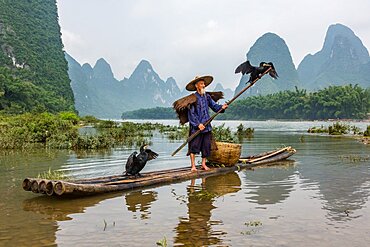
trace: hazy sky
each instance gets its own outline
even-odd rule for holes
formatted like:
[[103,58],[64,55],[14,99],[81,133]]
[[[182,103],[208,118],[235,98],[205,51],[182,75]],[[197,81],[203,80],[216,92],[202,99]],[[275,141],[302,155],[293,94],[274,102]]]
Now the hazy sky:
[[240,79],[240,75],[234,75],[234,68],[245,60],[245,55],[258,38],[267,32],[274,32],[286,41],[296,67],[307,53],[314,54],[322,48],[328,25],[339,23],[346,25],[360,38],[365,46],[370,50],[370,0],[266,0],[262,1],[244,0],[104,0],[57,0],[59,18],[65,50],[81,64],[88,62],[93,66],[99,58],[104,58],[111,66],[116,79],[121,80],[125,77],[129,77],[142,58],[148,60],[160,77],[165,80],[172,75],[181,88],[196,75],[212,74],[216,81],[234,90]]

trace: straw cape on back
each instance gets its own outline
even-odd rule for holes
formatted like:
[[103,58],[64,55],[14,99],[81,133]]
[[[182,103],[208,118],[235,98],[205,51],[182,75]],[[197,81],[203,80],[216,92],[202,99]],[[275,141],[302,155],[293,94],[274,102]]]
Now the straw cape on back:
[[[183,125],[188,122],[188,110],[192,104],[196,104],[197,100],[197,96],[193,93],[189,95],[182,98],[181,98],[173,103],[173,107],[176,112],[178,117],[180,121],[180,124]],[[223,92],[219,91],[220,92],[206,92],[206,94],[209,94],[214,101],[217,102],[218,100],[223,98]]]

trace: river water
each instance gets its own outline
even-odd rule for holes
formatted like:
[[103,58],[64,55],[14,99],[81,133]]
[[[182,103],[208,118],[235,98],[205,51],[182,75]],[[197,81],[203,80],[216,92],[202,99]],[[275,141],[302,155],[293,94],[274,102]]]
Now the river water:
[[[333,137],[306,134],[309,127],[333,124],[326,122],[243,121],[244,126],[256,128],[254,138],[244,140],[242,155],[256,154],[284,146],[291,146],[298,151],[290,159],[275,166],[264,167],[216,176],[126,192],[113,193],[76,199],[61,199],[44,196],[21,190],[21,182],[26,177],[35,177],[39,173],[50,169],[61,170],[76,178],[95,177],[122,173],[126,159],[133,148],[116,148],[110,151],[76,153],[71,151],[38,150],[26,151],[1,151],[0,156],[0,246],[156,246],[156,242],[166,238],[168,246],[370,246],[370,147],[348,137]],[[160,154],[158,158],[148,163],[143,171],[150,171],[189,166],[189,161],[184,149],[174,157],[170,155],[183,141],[171,142],[158,134],[153,136],[151,148]],[[214,126],[223,123],[233,129],[242,122],[237,121],[215,122]],[[369,123],[350,123],[364,130]],[[165,120],[158,123],[173,124],[177,122]]]

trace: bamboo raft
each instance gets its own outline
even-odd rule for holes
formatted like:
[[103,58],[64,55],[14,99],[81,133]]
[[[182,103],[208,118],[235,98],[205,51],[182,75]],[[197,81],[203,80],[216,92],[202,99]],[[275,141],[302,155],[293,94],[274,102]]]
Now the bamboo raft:
[[75,196],[90,195],[109,192],[129,190],[137,188],[183,181],[190,179],[214,175],[227,173],[238,170],[251,168],[260,165],[268,164],[287,159],[289,157],[296,153],[296,150],[290,147],[286,147],[281,149],[271,151],[252,156],[241,157],[236,165],[228,167],[212,167],[209,171],[201,170],[199,166],[197,172],[191,172],[189,167],[180,168],[142,173],[142,177],[126,176],[120,175],[94,178],[90,179],[83,179],[70,181],[56,180],[50,180],[34,178],[28,178],[24,179],[22,186],[25,191],[31,191],[35,193],[45,194],[49,196],[63,196],[70,195]]

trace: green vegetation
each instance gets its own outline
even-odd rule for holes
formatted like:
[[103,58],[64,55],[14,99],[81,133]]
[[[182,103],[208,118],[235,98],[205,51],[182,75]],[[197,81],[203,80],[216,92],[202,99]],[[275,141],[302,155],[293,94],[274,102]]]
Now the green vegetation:
[[243,128],[245,127],[241,124],[237,127],[237,131],[236,133],[239,139],[241,139],[245,137],[249,138],[253,137],[254,133],[254,128]]
[[[278,119],[300,119],[305,120],[328,119],[365,119],[370,111],[370,88],[364,89],[358,86],[349,85],[343,86],[331,86],[325,89],[309,93],[305,90],[300,90],[297,88],[293,91],[282,91],[277,93],[264,96],[255,96],[235,101],[224,113],[219,115],[216,119],[241,120],[255,120]],[[122,118],[143,119],[175,119],[176,116],[171,107],[159,107],[151,109],[142,109],[122,114]]]
[[236,134],[235,132],[233,133],[229,127],[226,127],[225,129],[225,124],[221,124],[223,125],[217,126],[218,127],[213,126],[213,130],[212,132],[213,136],[216,141],[224,142],[237,143],[239,139],[238,139]]
[[247,229],[249,230],[242,231],[241,234],[244,235],[250,235],[258,233],[260,229],[262,226],[262,222],[258,220],[254,221],[250,221],[245,223],[244,225],[249,228]]
[[68,178],[64,172],[56,170],[52,171],[50,167],[49,170],[45,172],[38,174],[37,178],[41,179],[54,180],[68,180]]
[[308,93],[304,90],[287,91],[265,96],[261,96],[251,97],[235,103],[226,114],[240,116],[241,119],[265,119],[269,118],[282,119],[317,119],[340,118],[364,118],[369,110],[370,104],[369,100],[370,96],[370,89],[364,90],[357,86],[348,85],[343,87],[334,86],[312,93]]
[[258,119],[262,120],[269,119],[305,119],[309,120],[320,119],[363,119],[367,117],[367,114],[370,110],[370,89],[363,89],[357,85],[353,86],[352,84],[344,86],[331,86],[318,92],[308,93],[304,90],[286,91],[264,96],[258,96],[250,97],[237,101],[231,105],[225,113],[219,116],[223,119],[234,119],[243,120]]
[[364,136],[368,136],[366,137],[370,136],[370,125],[368,125],[366,130],[364,132]]
[[164,235],[163,239],[157,241],[156,244],[158,246],[167,247],[168,246],[166,237]]
[[366,162],[370,160],[370,156],[369,155],[365,156],[357,155],[344,155],[340,156],[340,158],[341,159],[347,162],[348,161],[352,162],[351,163],[363,162],[367,161]]
[[[124,145],[128,146],[139,145],[149,142],[148,137],[152,135],[153,126],[136,124],[127,122],[120,124],[110,121],[97,120],[91,117],[80,118],[74,113],[63,112],[56,115],[48,113],[34,114],[28,113],[16,116],[8,116],[0,115],[0,149],[22,149],[36,147],[42,147],[62,149],[71,149],[75,150],[84,149],[94,149],[109,148],[118,145]],[[91,124],[95,131],[95,133],[83,132],[80,125],[81,124]]]
[[67,71],[68,70],[67,63],[64,56],[63,47],[58,20],[57,9],[55,0],[44,1],[44,0],[23,1],[1,0],[0,6],[0,112],[11,114],[19,114],[27,112],[35,112],[40,113],[46,111],[54,113],[62,111],[74,111],[74,104],[73,95]]
[[362,133],[358,127],[354,126],[350,126],[350,125],[338,122],[336,122],[326,128],[322,126],[320,127],[313,127],[308,129],[308,133],[327,133],[330,135],[341,135],[346,134],[361,135]]

